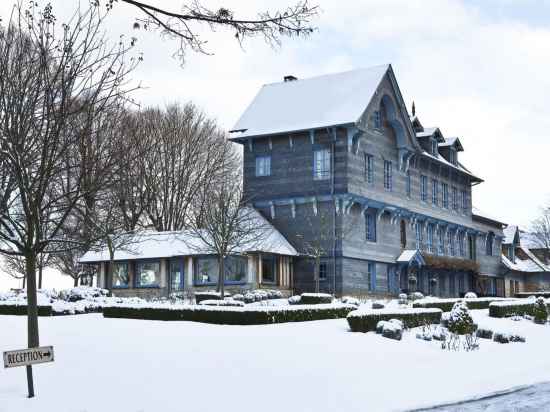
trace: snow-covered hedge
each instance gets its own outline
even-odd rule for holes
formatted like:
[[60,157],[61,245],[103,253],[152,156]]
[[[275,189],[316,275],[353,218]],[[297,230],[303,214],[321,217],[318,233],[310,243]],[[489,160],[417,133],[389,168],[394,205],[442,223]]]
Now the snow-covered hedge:
[[[18,315],[20,316],[27,315],[27,306],[26,302],[2,301],[0,301],[0,315]],[[52,305],[38,305],[38,316],[52,316]]]
[[332,295],[323,293],[302,293],[301,296],[301,304],[307,305],[308,304],[329,304],[331,303],[333,299]]
[[212,306],[216,306],[235,307],[242,307],[245,305],[244,302],[235,300],[233,299],[229,299],[225,300],[202,300],[199,305]]
[[550,291],[545,291],[541,292],[521,292],[515,293],[515,297],[520,298],[528,298],[532,296],[539,297],[550,298]]
[[514,299],[507,298],[490,297],[486,298],[473,298],[469,299],[455,298],[426,298],[418,300],[413,303],[413,308],[438,308],[445,312],[451,311],[455,303],[463,301],[467,303],[469,309],[487,309],[492,302],[509,301]]
[[405,327],[410,328],[420,326],[427,324],[439,324],[442,316],[442,310],[435,308],[429,308],[425,309],[382,309],[378,310],[372,309],[362,309],[356,310],[348,314],[347,319],[350,329],[354,332],[367,332],[376,330],[376,326],[380,320],[388,321],[392,319],[399,319],[404,323]]
[[[530,299],[527,300],[523,299],[522,300],[504,301],[496,302],[492,302],[489,306],[489,316],[492,317],[499,318],[510,317],[516,315],[527,315],[534,316],[535,301]],[[550,302],[546,300],[547,309],[550,309]]]
[[241,325],[253,325],[308,321],[343,318],[356,308],[352,305],[336,304],[322,304],[314,306],[298,305],[291,306],[255,307],[217,307],[197,305],[154,305],[150,304],[132,305],[121,304],[104,307],[103,312],[105,318],[122,318],[169,321],[191,321],[216,324]]

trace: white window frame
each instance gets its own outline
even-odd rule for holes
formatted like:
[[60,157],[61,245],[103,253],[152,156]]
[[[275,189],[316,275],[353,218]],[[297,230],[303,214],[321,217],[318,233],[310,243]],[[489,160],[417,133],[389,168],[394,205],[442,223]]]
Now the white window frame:
[[330,149],[324,148],[322,149],[316,149],[314,152],[313,170],[313,174],[314,180],[325,180],[330,179],[331,175],[331,154]]
[[271,156],[269,155],[261,155],[256,157],[255,169],[255,173],[256,177],[264,177],[271,176]]

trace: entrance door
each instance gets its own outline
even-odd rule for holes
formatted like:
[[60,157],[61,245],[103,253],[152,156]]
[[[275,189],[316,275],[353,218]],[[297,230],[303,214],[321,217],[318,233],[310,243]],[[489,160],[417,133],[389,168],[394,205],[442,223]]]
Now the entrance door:
[[170,282],[170,292],[179,292],[183,290],[184,286],[184,263],[183,258],[175,258],[170,260],[169,268]]

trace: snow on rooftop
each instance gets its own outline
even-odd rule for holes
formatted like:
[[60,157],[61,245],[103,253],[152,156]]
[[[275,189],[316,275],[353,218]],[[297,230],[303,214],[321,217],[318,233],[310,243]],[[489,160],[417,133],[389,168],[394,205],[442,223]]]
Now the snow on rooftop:
[[515,225],[510,225],[503,229],[504,237],[503,244],[513,244],[515,239],[516,234],[519,228]]
[[[164,258],[179,256],[189,256],[207,254],[211,254],[199,238],[190,231],[178,231],[176,232],[143,232],[135,235],[125,247],[115,251],[114,261],[143,259]],[[259,239],[238,250],[238,253],[255,252],[262,252],[296,257],[298,253],[294,248],[259,212],[254,211],[259,225],[265,233]],[[79,262],[86,263],[105,261],[109,261],[109,254],[107,249],[100,251],[89,251],[82,256]]]
[[521,248],[523,252],[527,255],[527,259],[522,259],[516,255],[515,262],[510,261],[506,255],[502,255],[502,261],[505,266],[511,270],[523,272],[533,273],[540,272],[544,272],[548,270],[531,252],[524,248]]
[[494,221],[494,222],[503,223],[502,220],[492,215],[485,212],[474,206],[472,206],[472,214],[482,218]]
[[233,128],[236,132],[231,133],[231,138],[239,138],[274,134],[354,123],[359,120],[387,71],[391,65],[382,65],[373,67],[297,80],[268,84],[264,85]]
[[398,258],[397,257],[397,262],[400,263],[407,263],[411,261],[418,252],[419,254],[418,250],[414,249],[412,250],[404,250]]

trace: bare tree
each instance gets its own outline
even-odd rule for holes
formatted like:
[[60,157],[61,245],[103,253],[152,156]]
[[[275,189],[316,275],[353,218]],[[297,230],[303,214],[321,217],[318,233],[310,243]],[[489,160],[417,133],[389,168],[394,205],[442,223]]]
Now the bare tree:
[[3,272],[15,279],[22,281],[22,289],[26,288],[25,287],[26,281],[26,274],[25,261],[23,257],[14,255],[7,255],[3,256],[2,263],[1,267]]
[[537,245],[538,249],[542,249],[542,253],[539,253],[545,262],[550,262],[550,206],[549,206],[542,209],[540,216],[533,221],[531,225],[531,236]]
[[158,231],[183,230],[187,225],[191,209],[191,204],[201,190],[210,186],[224,171],[223,162],[227,162],[231,149],[222,132],[213,120],[209,119],[193,103],[182,106],[175,104],[167,107],[165,111],[157,109],[148,109],[143,114],[140,134],[144,135],[142,140],[147,142],[148,150],[138,162],[141,171],[136,171],[144,175],[144,186],[147,197],[145,204],[145,211],[150,224]]
[[[232,31],[236,40],[242,45],[244,40],[254,37],[262,37],[271,46],[280,46],[283,37],[308,37],[315,29],[311,24],[312,20],[317,17],[319,10],[318,6],[311,6],[307,0],[300,0],[295,5],[287,7],[281,10],[261,12],[253,18],[237,18],[233,10],[222,7],[216,10],[207,8],[198,0],[190,0],[182,4],[179,11],[172,10],[156,5],[149,1],[125,0],[105,0],[104,3],[109,11],[117,1],[137,8],[143,16],[135,18],[134,28],[159,31],[162,35],[179,42],[177,57],[183,62],[187,50],[205,54],[210,54],[206,47],[207,42],[199,34],[201,27],[206,25],[212,32],[221,29],[228,29]],[[101,0],[95,0],[95,4],[100,4]]]
[[259,216],[257,211],[248,205],[249,201],[243,197],[242,180],[240,169],[232,166],[227,168],[224,174],[208,187],[203,187],[196,197],[196,206],[194,210],[201,211],[190,219],[190,231],[195,239],[199,240],[197,248],[203,253],[216,255],[218,260],[218,281],[217,288],[223,298],[224,295],[225,275],[225,261],[228,256],[243,254],[247,250],[253,250],[261,245],[268,233],[268,226],[265,220]]
[[[32,1],[28,9],[17,5],[8,26],[0,31],[0,171],[4,169],[6,178],[0,181],[0,254],[25,257],[28,297],[28,347],[39,347],[36,287],[37,257],[42,253],[57,253],[74,247],[74,241],[62,235],[63,229],[73,211],[83,203],[87,194],[109,184],[113,170],[106,169],[85,186],[79,157],[74,156],[82,145],[82,140],[86,134],[74,129],[75,124],[90,125],[105,111],[113,111],[123,106],[127,98],[128,86],[127,77],[137,62],[126,60],[132,44],[118,43],[110,46],[100,30],[103,19],[96,7],[77,11],[68,23],[57,29],[56,18],[50,5],[40,10]],[[31,367],[27,367],[29,397],[34,396]]]

